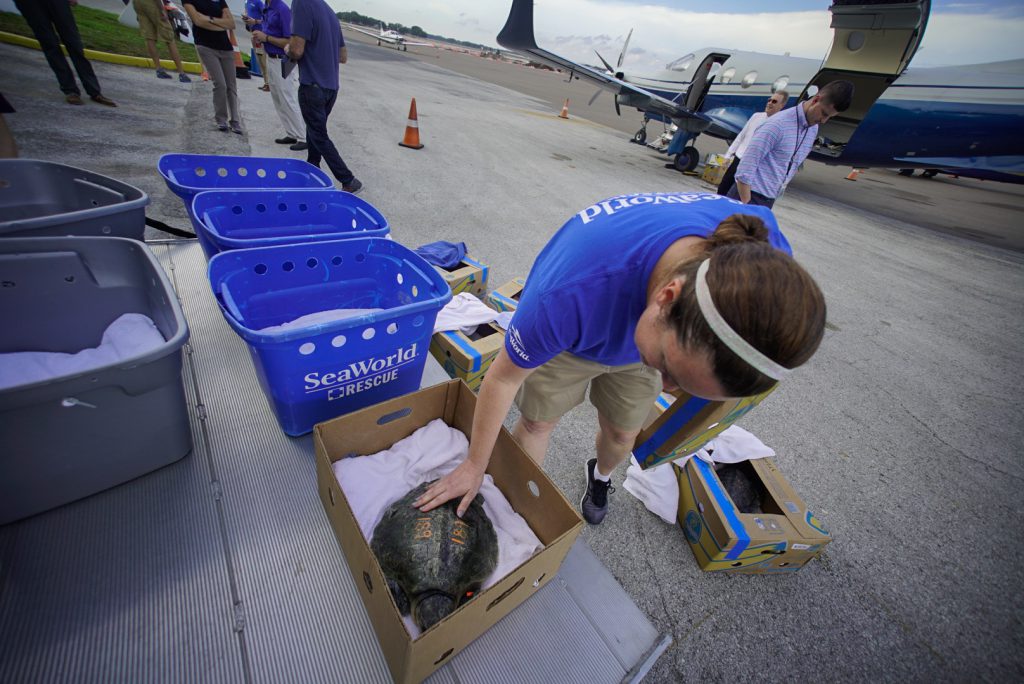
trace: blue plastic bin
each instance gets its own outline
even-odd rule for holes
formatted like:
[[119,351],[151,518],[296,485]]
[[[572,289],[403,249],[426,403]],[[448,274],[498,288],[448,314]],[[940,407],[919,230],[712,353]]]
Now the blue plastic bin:
[[[219,252],[209,261],[209,280],[227,323],[247,342],[259,381],[284,432],[293,436],[309,433],[316,423],[418,390],[437,312],[451,299],[451,291],[438,272],[410,249],[386,238],[356,238]],[[262,331],[314,313],[338,309],[376,309],[380,311],[284,331]]]
[[335,190],[288,190],[274,191],[258,190],[201,192],[193,199],[192,214],[197,218],[205,238],[203,245],[208,259],[218,252],[235,249],[362,237],[386,237],[389,233],[389,226],[384,216],[371,204],[349,193]]
[[165,154],[158,160],[158,169],[169,189],[183,200],[194,229],[205,252],[209,254],[217,252],[206,241],[199,223],[192,211],[192,202],[198,193],[209,190],[236,190],[240,189],[275,190],[286,188],[325,189],[335,189],[332,180],[320,169],[304,161],[296,159],[186,154]]

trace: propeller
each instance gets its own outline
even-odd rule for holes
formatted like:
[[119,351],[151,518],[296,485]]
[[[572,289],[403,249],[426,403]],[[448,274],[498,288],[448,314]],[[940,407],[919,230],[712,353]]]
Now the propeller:
[[628,49],[628,45],[633,31],[631,28],[629,32],[625,41],[617,62],[617,66],[615,71],[616,77],[621,78],[618,74],[620,71],[626,54]]

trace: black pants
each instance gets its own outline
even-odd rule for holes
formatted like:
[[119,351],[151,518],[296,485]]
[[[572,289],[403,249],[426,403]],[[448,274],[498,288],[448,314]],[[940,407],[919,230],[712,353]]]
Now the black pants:
[[723,196],[727,195],[734,183],[734,177],[740,163],[740,157],[734,157],[731,163],[717,188],[717,194]]
[[298,95],[299,106],[306,128],[307,162],[319,167],[321,159],[325,159],[334,177],[344,185],[349,184],[355,177],[345,163],[329,136],[327,129],[327,120],[332,110],[337,97],[337,91],[324,89],[316,85],[300,84]]
[[[769,207],[767,208],[772,208],[776,198],[768,197],[752,190],[750,191],[751,199],[748,204]],[[739,200],[738,187],[734,184],[732,188],[727,192],[727,197]]]
[[36,38],[40,43],[45,56],[59,83],[60,89],[66,94],[80,94],[74,75],[61,50],[60,44],[63,42],[85,90],[89,96],[101,95],[100,85],[91,65],[85,56],[83,46],[77,25],[67,0],[15,0],[15,4],[32,30]]

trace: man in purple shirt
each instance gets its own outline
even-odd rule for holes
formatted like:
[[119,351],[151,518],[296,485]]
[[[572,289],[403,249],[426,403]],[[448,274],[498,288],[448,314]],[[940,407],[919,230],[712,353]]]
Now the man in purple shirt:
[[292,10],[292,34],[285,50],[290,59],[298,63],[299,79],[299,105],[306,127],[307,161],[317,167],[323,158],[337,180],[341,182],[343,191],[357,193],[363,185],[347,166],[328,134],[327,121],[337,98],[339,85],[339,63],[347,63],[347,50],[341,32],[338,18],[324,0],[294,0]]
[[298,92],[299,86],[298,73],[292,68],[287,77],[283,75],[282,62],[286,59],[284,49],[289,42],[291,34],[292,14],[284,0],[268,0],[265,5],[261,29],[253,29],[253,38],[263,43],[268,65],[266,72],[274,105],[285,130],[285,136],[274,140],[277,144],[290,144],[290,149],[296,151],[307,150],[305,126],[298,102]]
[[809,154],[817,135],[818,125],[826,122],[838,113],[848,110],[853,96],[854,86],[850,81],[838,80],[826,85],[814,96],[794,107],[776,114],[758,128],[744,154],[735,175],[735,184],[730,190],[727,196],[745,203],[771,207]]

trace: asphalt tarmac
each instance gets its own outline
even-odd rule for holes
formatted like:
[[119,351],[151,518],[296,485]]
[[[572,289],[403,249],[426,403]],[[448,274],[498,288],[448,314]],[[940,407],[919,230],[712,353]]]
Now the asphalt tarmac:
[[[829,304],[828,332],[818,355],[740,423],[777,451],[776,463],[835,538],[819,559],[791,576],[749,576],[702,573],[679,527],[661,522],[621,487],[622,469],[613,476],[617,487],[606,522],[583,533],[595,552],[659,629],[676,640],[651,671],[647,681],[965,681],[1018,680],[1024,667],[1021,508],[1024,340],[1024,260],[1019,250],[927,225],[940,217],[916,219],[923,203],[889,198],[871,183],[840,181],[879,195],[891,211],[869,211],[839,199],[793,187],[775,211],[800,260],[821,284]],[[667,170],[652,151],[624,142],[623,133],[578,117],[560,120],[550,101],[448,69],[443,56],[419,58],[351,40],[351,61],[342,68],[342,91],[329,127],[343,155],[365,186],[362,196],[388,217],[394,238],[410,247],[440,239],[466,241],[471,255],[491,265],[490,288],[528,273],[534,257],[567,217],[598,200],[624,192],[707,190],[699,180]],[[150,71],[95,63],[105,93],[121,107],[66,106],[40,52],[0,44],[0,88],[18,111],[6,116],[25,157],[47,158],[118,177],[151,193],[150,215],[186,228],[184,209],[155,172],[156,159],[167,151],[302,157],[272,142],[282,132],[269,97],[254,80],[239,82],[245,136],[215,131],[209,83],[158,82]],[[597,415],[585,404],[568,415],[556,430],[545,468],[570,501],[578,501],[584,488],[582,465],[592,452]],[[974,213],[1010,226],[1020,212],[1020,194],[1008,192],[1001,208],[986,194]],[[400,148],[412,97],[417,99],[422,150]],[[895,177],[895,184],[928,182]]]
[[[934,231],[1017,251],[1024,251],[1024,186],[943,175],[930,179],[921,177],[919,170],[913,177],[902,177],[893,169],[871,169],[864,172],[854,181],[845,180],[852,168],[808,161],[787,190],[802,196],[814,195]],[[405,54],[472,77],[509,88],[540,99],[556,114],[568,98],[570,115],[605,125],[620,132],[615,147],[628,142],[643,123],[641,113],[635,109],[621,108],[621,116],[616,114],[611,93],[603,91],[591,102],[598,88],[576,79],[570,83],[566,74],[485,58],[470,53],[411,46]],[[729,143],[702,135],[695,144],[702,154],[726,152]],[[662,166],[671,159],[649,148],[646,153],[654,167]],[[665,130],[659,122],[650,122],[647,127],[648,141],[652,142]],[[374,39],[352,31],[346,31],[346,41],[364,43]],[[671,176],[673,170],[665,169],[662,173]]]

